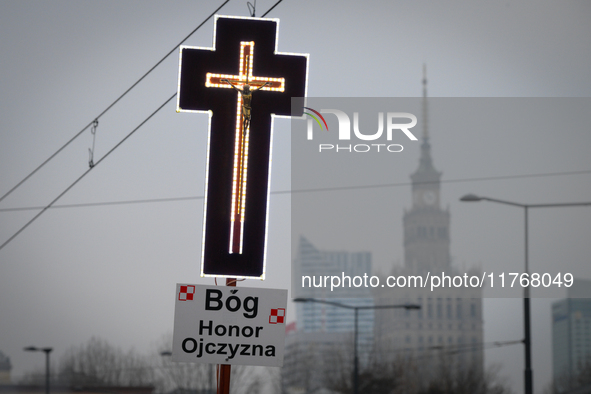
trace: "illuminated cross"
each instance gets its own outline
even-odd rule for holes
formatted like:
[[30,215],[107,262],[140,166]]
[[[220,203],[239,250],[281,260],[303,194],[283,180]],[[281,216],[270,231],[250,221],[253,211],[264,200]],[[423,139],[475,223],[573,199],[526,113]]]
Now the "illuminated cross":
[[206,193],[202,258],[202,275],[212,276],[264,278],[264,269],[269,186],[273,115],[288,116],[302,116],[302,108],[296,108],[292,114],[291,97],[304,97],[306,92],[307,55],[285,54],[276,52],[276,39],[278,20],[228,17],[216,17],[213,48],[181,47],[177,111],[192,112],[208,112],[210,116]]
[[233,75],[206,73],[206,87],[231,88],[239,89],[236,110],[235,145],[234,152],[234,168],[232,186],[231,222],[229,249],[229,253],[242,253],[243,225],[244,221],[247,179],[248,153],[247,155],[249,126],[251,118],[251,109],[252,91],[259,90],[278,91],[282,93],[285,89],[285,79],[253,76],[254,41],[240,43],[239,74]]

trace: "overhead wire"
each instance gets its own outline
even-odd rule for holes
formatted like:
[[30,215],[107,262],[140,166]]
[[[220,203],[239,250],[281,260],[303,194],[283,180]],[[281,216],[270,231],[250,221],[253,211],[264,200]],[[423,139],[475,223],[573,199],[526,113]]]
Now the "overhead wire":
[[176,96],[176,92],[145,119],[135,128],[129,133],[118,143],[94,164],[94,166],[88,169],[52,201],[46,206],[0,246],[0,251],[10,242],[23,231],[47,210],[52,206],[81,180],[95,167],[98,165],[133,134]]
[[[102,206],[138,204],[197,200],[204,199],[204,196],[188,196],[184,197],[177,197],[113,201],[56,205],[50,207],[55,209],[60,208],[76,208]],[[368,189],[407,186],[412,185],[412,182],[401,182],[397,183],[333,187],[306,189],[284,190],[270,191],[271,195],[335,191]],[[484,181],[544,177],[570,175],[590,174],[591,170],[575,171],[555,173],[526,174],[518,175],[499,176],[443,180],[439,183],[454,183]],[[12,212],[36,210],[44,209],[44,206],[32,206],[28,207],[0,208],[0,213],[5,212]],[[419,182],[416,184],[428,184],[434,182]]]
[[278,4],[282,2],[284,0],[278,0],[276,3],[263,14],[262,17],[264,17],[275,8]]
[[484,342],[478,342],[470,344],[442,345],[438,345],[427,347],[421,350],[422,349],[416,347],[406,348],[399,348],[390,352],[394,353],[399,353],[418,352],[419,354],[415,356],[416,360],[426,360],[438,356],[454,356],[463,353],[467,353],[496,348],[521,344],[525,341],[522,340],[510,340],[506,341]]
[[147,76],[155,69],[181,45],[189,38],[223,7],[231,0],[226,0],[214,11],[200,24],[192,31],[152,67],[104,110],[76,134],[36,168],[1,197],[0,198],[0,202],[3,200],[25,182],[39,170],[43,167],[68,146],[90,127],[97,123],[99,119],[120,101],[125,96],[133,89]]
[[[591,170],[584,170],[580,171],[573,171],[557,173],[524,174],[520,175],[493,176],[487,177],[480,177],[456,179],[452,179],[440,181],[428,182],[415,182],[416,185],[444,183],[455,183],[470,182],[495,180],[516,179],[525,178],[544,177],[564,175],[574,175],[587,174],[591,173]],[[412,182],[400,182],[402,183],[386,184],[363,185],[355,186],[340,186],[321,188],[314,188],[291,191],[291,193],[308,192],[319,192],[332,191],[351,190],[375,188],[381,188],[399,186],[405,186],[412,185]]]
[[[411,346],[403,346],[388,350],[389,354],[405,354],[414,353],[415,360],[423,360],[432,358],[435,356],[453,356],[458,354],[497,348],[522,344],[524,341],[520,339],[516,340],[512,340],[488,342],[479,342],[450,345],[437,345],[424,347],[415,345]],[[365,352],[371,352],[371,350],[366,350]]]
[[520,339],[518,340],[495,341],[493,342],[479,342],[462,344],[450,345],[437,345],[428,347],[424,350],[433,351],[441,351],[447,355],[451,355],[483,349],[482,350],[516,345],[521,344],[525,341]]
[[[437,357],[448,357],[460,355],[462,353],[466,353],[482,351],[497,348],[522,344],[524,340],[507,340],[505,341],[483,342],[477,342],[469,344],[443,345],[438,345],[425,347],[413,346],[406,346],[393,348],[388,350],[388,356],[405,357],[411,356],[411,360],[424,363]],[[360,352],[371,355],[376,351],[367,349]],[[344,331],[337,334],[344,334],[348,332]],[[378,360],[378,365],[380,364]]]

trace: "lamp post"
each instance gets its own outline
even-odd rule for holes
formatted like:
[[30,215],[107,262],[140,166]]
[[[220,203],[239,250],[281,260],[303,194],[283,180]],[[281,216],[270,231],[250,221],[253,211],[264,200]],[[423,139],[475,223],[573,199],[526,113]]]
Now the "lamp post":
[[358,311],[361,309],[365,310],[372,309],[384,309],[403,308],[408,310],[415,309],[420,309],[421,305],[412,304],[390,305],[359,306],[348,305],[336,302],[310,298],[294,298],[293,302],[309,302],[320,303],[342,308],[354,310],[354,365],[353,382],[354,394],[358,394]]
[[[524,233],[525,249],[524,253],[525,265],[525,273],[529,275],[528,239],[528,212],[529,208],[571,207],[574,206],[586,206],[591,205],[591,202],[567,203],[533,204],[523,204],[509,201],[486,197],[478,196],[474,194],[467,194],[459,199],[463,202],[471,202],[488,201],[518,207],[524,209]],[[524,387],[525,394],[533,394],[533,371],[531,365],[531,323],[530,300],[530,292],[529,283],[524,288],[523,298],[524,306],[523,310],[524,314],[524,341],[523,339],[525,354]]]
[[53,349],[49,347],[42,348],[38,348],[33,346],[30,346],[25,348],[22,350],[29,351],[41,351],[45,353],[46,357],[46,375],[45,390],[46,394],[49,394],[50,390],[50,354]]

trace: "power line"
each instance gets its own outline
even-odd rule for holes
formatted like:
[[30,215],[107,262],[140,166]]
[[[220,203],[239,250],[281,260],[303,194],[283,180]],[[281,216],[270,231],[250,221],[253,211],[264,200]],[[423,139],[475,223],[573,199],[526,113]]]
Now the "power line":
[[441,345],[431,346],[425,349],[427,350],[434,351],[443,351],[443,353],[448,355],[452,355],[465,352],[469,352],[481,349],[485,350],[488,349],[510,346],[521,344],[525,341],[521,340],[509,340],[507,341],[481,342],[475,343],[471,343],[451,345]]
[[176,92],[169,98],[134,129],[128,134],[99,160],[95,164],[95,165],[87,170],[77,179],[37,214],[0,246],[0,250],[2,249],[47,210],[52,207],[54,203],[58,201],[62,197],[81,180],[93,169],[98,165],[133,134],[149,120],[176,96]]
[[156,68],[178,48],[182,44],[200,28],[218,11],[231,0],[227,0],[223,3],[200,24],[192,31],[178,44],[142,76],[129,88],[88,124],[83,128],[53,154],[30,173],[0,198],[0,202],[25,182],[33,175],[56,156],[72,142],[80,136],[85,131],[95,123],[101,117],[106,113],[134,88],[148,75]]
[[[150,203],[172,202],[204,199],[204,196],[189,196],[185,197],[158,198],[150,199],[145,199],[125,200],[102,202],[55,205],[49,207],[54,209],[61,208],[76,208],[102,206]],[[577,171],[555,173],[527,174],[518,175],[498,176],[474,178],[454,179],[439,181],[442,183],[452,183],[514,179],[571,175],[590,174],[591,170]],[[394,187],[407,186],[412,185],[412,182],[401,182],[398,183],[350,186],[327,188],[302,189],[273,191],[269,193],[275,195],[282,194],[289,194],[332,191],[353,190]],[[0,209],[0,213],[5,212],[12,212],[36,210],[44,209],[46,206],[32,206],[30,207],[20,207]],[[431,183],[425,182],[420,184]]]
[[[126,200],[105,202],[89,203],[67,204],[50,206],[51,209],[64,208],[76,208],[100,206],[120,205],[124,205],[146,203],[171,202],[178,201],[196,200],[203,199],[205,196],[190,196],[188,197],[158,198],[154,199],[148,199]],[[0,212],[12,212],[36,210],[44,209],[46,206],[37,206],[35,207],[28,207],[10,208],[0,209]]]
[[[416,182],[415,184],[426,184],[449,183],[456,183],[480,181],[515,179],[525,178],[546,177],[554,176],[587,174],[591,173],[591,170],[584,170],[582,171],[575,171],[555,173],[526,174],[518,175],[494,176],[457,179],[452,179],[440,181],[426,182]],[[380,188],[400,186],[408,186],[413,184],[412,182],[400,182],[402,183],[382,184],[351,186],[342,186],[327,188],[316,188],[291,191],[291,193],[310,192],[339,191],[344,190],[366,189],[373,188]]]
[[509,340],[505,341],[482,342],[450,344],[446,345],[437,345],[424,347],[420,346],[399,347],[395,349],[389,350],[389,353],[397,353],[401,354],[416,353],[416,358],[417,360],[433,358],[435,355],[442,356],[450,356],[471,352],[521,344],[523,343],[523,340]]
[[262,17],[264,17],[275,8],[278,4],[282,2],[284,0],[278,0],[276,3],[263,14]]

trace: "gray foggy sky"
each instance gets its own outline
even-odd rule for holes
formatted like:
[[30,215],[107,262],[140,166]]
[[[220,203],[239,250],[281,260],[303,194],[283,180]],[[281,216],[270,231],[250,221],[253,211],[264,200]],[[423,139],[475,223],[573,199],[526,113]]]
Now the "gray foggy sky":
[[[427,63],[430,97],[590,97],[590,2],[511,1],[495,2],[449,1],[332,1],[284,0],[267,16],[281,18],[278,50],[310,54],[308,95],[312,97],[420,97],[423,64]],[[172,332],[174,287],[177,282],[214,283],[198,277],[203,200],[51,209],[0,251],[0,349],[12,359],[15,379],[26,371],[44,366],[42,355],[22,352],[24,345],[54,346],[53,360],[58,360],[66,349],[98,335],[116,345],[147,351],[166,333]],[[0,169],[0,195],[6,192],[100,113],[221,3],[221,1],[23,1],[0,1]],[[443,172],[442,203],[451,210],[451,253],[455,263],[469,265],[513,262],[519,268],[523,262],[523,219],[521,210],[485,203],[468,206],[457,201],[460,196],[470,192],[526,203],[591,201],[590,174],[449,183],[445,180],[591,170],[589,130],[584,128],[525,133],[506,127],[485,135],[479,130],[463,134],[454,131],[454,121],[432,108],[430,126],[435,167]],[[172,102],[79,183],[57,204],[70,204],[197,196],[203,196],[207,115],[177,114]],[[533,270],[560,264],[579,275],[589,277],[591,207],[531,212],[530,259]],[[98,122],[95,162],[177,90],[178,56],[176,52]],[[91,134],[87,131],[28,182],[0,203],[0,209],[46,205],[87,169]],[[267,280],[241,282],[245,286],[289,288],[290,256],[290,194],[271,196]],[[522,338],[522,300],[485,300],[485,342]],[[532,300],[535,390],[545,387],[551,374],[550,299]],[[408,185],[379,192],[392,192],[392,227],[383,239],[390,247],[375,251],[374,262],[379,267],[402,263],[402,213],[411,206]],[[276,121],[271,190],[290,190],[290,121],[281,119]],[[521,346],[486,350],[486,364],[502,363],[501,374],[508,377],[518,393],[522,388],[523,350]],[[390,183],[407,182],[418,164],[419,145],[411,145],[392,171]],[[0,243],[6,240],[33,216],[35,211],[1,212]],[[209,21],[185,44],[210,47],[212,43],[213,21]],[[309,236],[321,249],[369,249],[373,242],[323,245],[321,234]],[[247,16],[247,3],[231,0],[218,14]],[[257,17],[275,2],[258,0]]]

